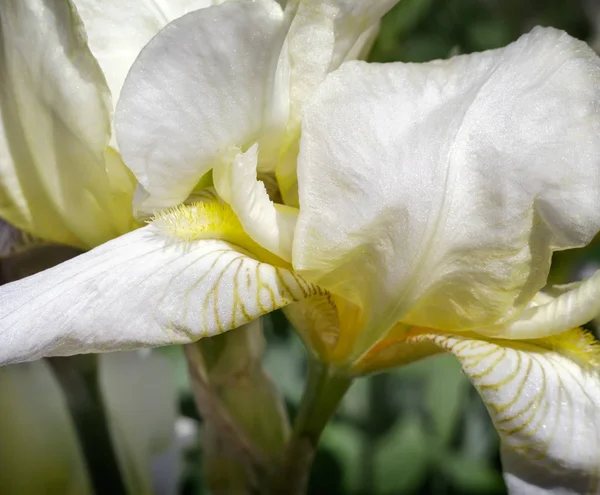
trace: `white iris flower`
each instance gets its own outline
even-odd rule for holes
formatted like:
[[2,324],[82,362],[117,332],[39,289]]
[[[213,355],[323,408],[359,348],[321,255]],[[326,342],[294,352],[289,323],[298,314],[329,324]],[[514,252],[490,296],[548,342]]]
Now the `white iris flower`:
[[[600,384],[597,343],[578,328],[599,312],[600,275],[596,274],[554,299],[543,292],[553,252],[587,245],[600,228],[600,60],[585,44],[553,29],[536,29],[506,48],[423,64],[372,64],[349,62],[325,77],[359,48],[389,4],[353,1],[289,2],[284,9],[272,0],[229,2],[185,16],[167,25],[141,52],[127,78],[117,107],[116,126],[120,152],[142,186],[135,201],[139,212],[158,212],[150,225],[109,242],[69,262],[0,289],[0,361],[6,363],[43,356],[184,343],[232,329],[284,305],[311,351],[342,373],[361,374],[404,363],[444,350],[455,354],[486,403],[500,435],[507,485],[516,493],[600,493]],[[267,190],[273,173],[283,202]]]

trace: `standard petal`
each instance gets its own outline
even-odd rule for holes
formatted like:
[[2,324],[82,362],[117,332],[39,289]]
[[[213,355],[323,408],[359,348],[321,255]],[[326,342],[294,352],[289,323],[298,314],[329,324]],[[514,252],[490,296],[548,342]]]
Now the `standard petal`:
[[496,324],[514,317],[545,283],[551,251],[587,244],[600,227],[600,113],[600,61],[587,45],[557,30],[537,28],[506,48],[424,64],[347,64],[327,78],[305,112],[299,162],[300,210],[293,250],[293,265],[313,281],[371,311],[364,319],[373,332],[364,332],[362,349],[377,341],[397,320],[440,329],[467,329]]
[[408,343],[432,342],[457,356],[465,372],[484,400],[501,440],[502,458],[507,485],[513,494],[539,494],[544,493],[567,494],[600,493],[600,381],[598,344],[581,330],[574,330],[553,338],[527,341],[486,341],[473,336],[448,336],[423,332],[414,334],[407,339]]
[[279,71],[288,71],[288,76],[281,82],[287,86],[289,102],[289,115],[283,139],[282,152],[277,162],[276,173],[282,196],[286,203],[294,206],[298,205],[296,166],[303,106],[307,100],[316,90],[328,73],[338,68],[342,62],[364,55],[365,47],[369,47],[378,29],[379,19],[399,0],[389,0],[374,2],[367,2],[359,0],[314,0],[304,1],[292,0],[286,4],[286,13],[290,19],[290,27],[279,61]]
[[112,97],[113,102],[117,102],[126,76],[134,61],[144,46],[168,23],[192,11],[208,7],[220,3],[219,0],[179,0],[175,1],[161,0],[145,0],[130,2],[86,0],[72,0],[84,24],[89,48],[99,64],[106,78]]
[[254,2],[232,2],[190,13],[168,24],[142,51],[133,66],[123,87],[115,118],[118,142],[125,161],[149,195],[155,208],[173,206],[185,200],[201,177],[224,157],[228,158],[230,147],[244,147],[256,141],[272,90],[276,62],[283,40],[284,19],[280,6],[272,0],[262,0]]
[[249,256],[246,250],[221,240],[184,240],[172,237],[151,225],[125,235],[51,269],[0,288],[0,364],[36,359],[42,356],[121,350],[192,342],[239,326],[279,307],[315,294],[316,289],[288,270],[261,262]]
[[2,440],[0,444],[0,486],[5,494],[18,494],[43,495],[53,492],[68,495],[91,494],[92,492],[83,454],[78,441],[76,430],[60,386],[45,360],[31,363],[14,365],[0,368],[0,436]]
[[258,144],[254,144],[247,152],[238,154],[230,163],[225,163],[215,168],[213,174],[216,189],[220,196],[231,205],[246,233],[256,242],[287,262],[291,262],[292,243],[297,217],[297,210],[286,205],[274,204],[269,197],[264,182],[257,180]]
[[70,3],[45,0],[9,0],[2,3],[0,16],[0,216],[16,226],[39,237],[87,249],[123,233],[112,222],[112,216],[130,215],[130,209],[121,212],[111,193],[111,181],[106,173],[104,155],[110,132],[110,97],[103,74],[89,51],[79,18]]

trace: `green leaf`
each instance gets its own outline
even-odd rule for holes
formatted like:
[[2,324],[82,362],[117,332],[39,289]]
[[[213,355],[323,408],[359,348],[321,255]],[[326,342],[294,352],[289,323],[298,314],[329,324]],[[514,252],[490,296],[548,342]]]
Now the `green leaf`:
[[183,351],[183,347],[180,345],[174,345],[172,346],[168,346],[156,348],[156,352],[161,355],[169,361],[175,383],[179,394],[184,396],[191,395],[190,389],[188,369]]
[[409,493],[417,488],[421,483],[427,471],[431,450],[428,438],[423,428],[422,421],[419,416],[411,415],[400,419],[388,434],[375,444],[374,468],[376,492],[384,494],[395,493]]
[[464,413],[464,422],[465,426],[461,440],[461,450],[465,457],[485,459],[490,460],[496,456],[499,448],[499,438],[497,432],[493,426],[488,412],[480,397],[473,389],[465,408]]
[[361,456],[367,440],[363,432],[353,426],[334,421],[327,426],[324,432],[320,443],[321,447],[333,453],[343,469],[343,480],[344,488],[350,493],[354,493],[360,482],[362,467],[362,458]]
[[450,442],[452,435],[455,430],[463,407],[468,399],[467,394],[470,384],[462,372],[459,362],[451,355],[441,355],[429,361],[429,374],[425,387],[424,405],[432,427],[432,433],[439,445],[446,445]]
[[304,386],[305,376],[305,352],[302,344],[296,336],[294,337],[284,342],[272,340],[267,347],[265,355],[263,359],[263,365],[268,375],[272,378],[280,392],[287,400],[294,404],[299,404]]
[[422,19],[428,15],[433,5],[433,0],[404,0],[396,5],[383,19],[381,29],[374,48],[370,58],[372,61],[383,62],[397,61],[398,48],[403,37],[413,30]]
[[467,26],[467,35],[470,45],[475,46],[480,50],[494,49],[506,45],[512,41],[513,37],[513,32],[501,18],[489,19],[479,21]]
[[363,424],[366,422],[369,411],[369,383],[368,379],[357,379],[347,392],[337,412],[340,416],[353,422]]
[[502,477],[496,470],[485,461],[481,459],[476,459],[459,456],[451,456],[446,458],[444,463],[440,463],[440,467],[445,475],[457,491],[461,493],[485,493],[489,494],[504,493],[506,490]]

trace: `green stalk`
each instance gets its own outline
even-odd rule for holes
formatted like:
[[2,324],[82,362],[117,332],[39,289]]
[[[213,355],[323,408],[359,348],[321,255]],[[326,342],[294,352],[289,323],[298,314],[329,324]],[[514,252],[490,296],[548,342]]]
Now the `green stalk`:
[[127,492],[125,482],[118,464],[118,460],[111,436],[98,380],[97,355],[82,355],[67,357],[48,358],[49,363],[64,393],[78,437],[90,479],[96,494],[125,495]]
[[310,360],[309,364],[307,382],[294,425],[293,431],[281,464],[274,477],[271,488],[271,495],[305,495],[310,470],[322,431],[334,413],[346,392],[352,383],[353,377],[341,373],[337,370],[316,360]]

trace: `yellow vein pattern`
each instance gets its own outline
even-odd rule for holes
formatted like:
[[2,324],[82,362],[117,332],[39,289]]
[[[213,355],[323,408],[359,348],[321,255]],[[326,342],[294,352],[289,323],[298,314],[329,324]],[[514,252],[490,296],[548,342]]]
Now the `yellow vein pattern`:
[[322,359],[328,361],[338,341],[340,330],[337,307],[331,294],[316,286],[317,294],[313,297],[303,299],[284,308],[284,313],[308,347]]
[[[600,493],[600,376],[595,365],[574,361],[572,346],[562,349],[551,341],[488,341],[470,336],[453,336],[429,333],[424,333],[408,338],[409,342],[419,343],[429,341],[454,354],[460,361],[464,371],[483,398],[502,441],[502,454],[507,484],[513,493]],[[589,355],[590,350],[581,348],[581,355]],[[572,339],[564,339],[564,343],[576,341],[578,336]],[[581,337],[582,346],[587,341]],[[572,330],[574,335],[581,330]]]
[[54,268],[0,288],[0,364],[34,359],[44,356],[138,348],[190,342],[234,328],[292,302],[324,293],[321,289],[307,282],[287,269],[276,267],[253,258],[243,249],[221,240],[202,240],[190,241],[167,239],[150,226],[127,234]]

